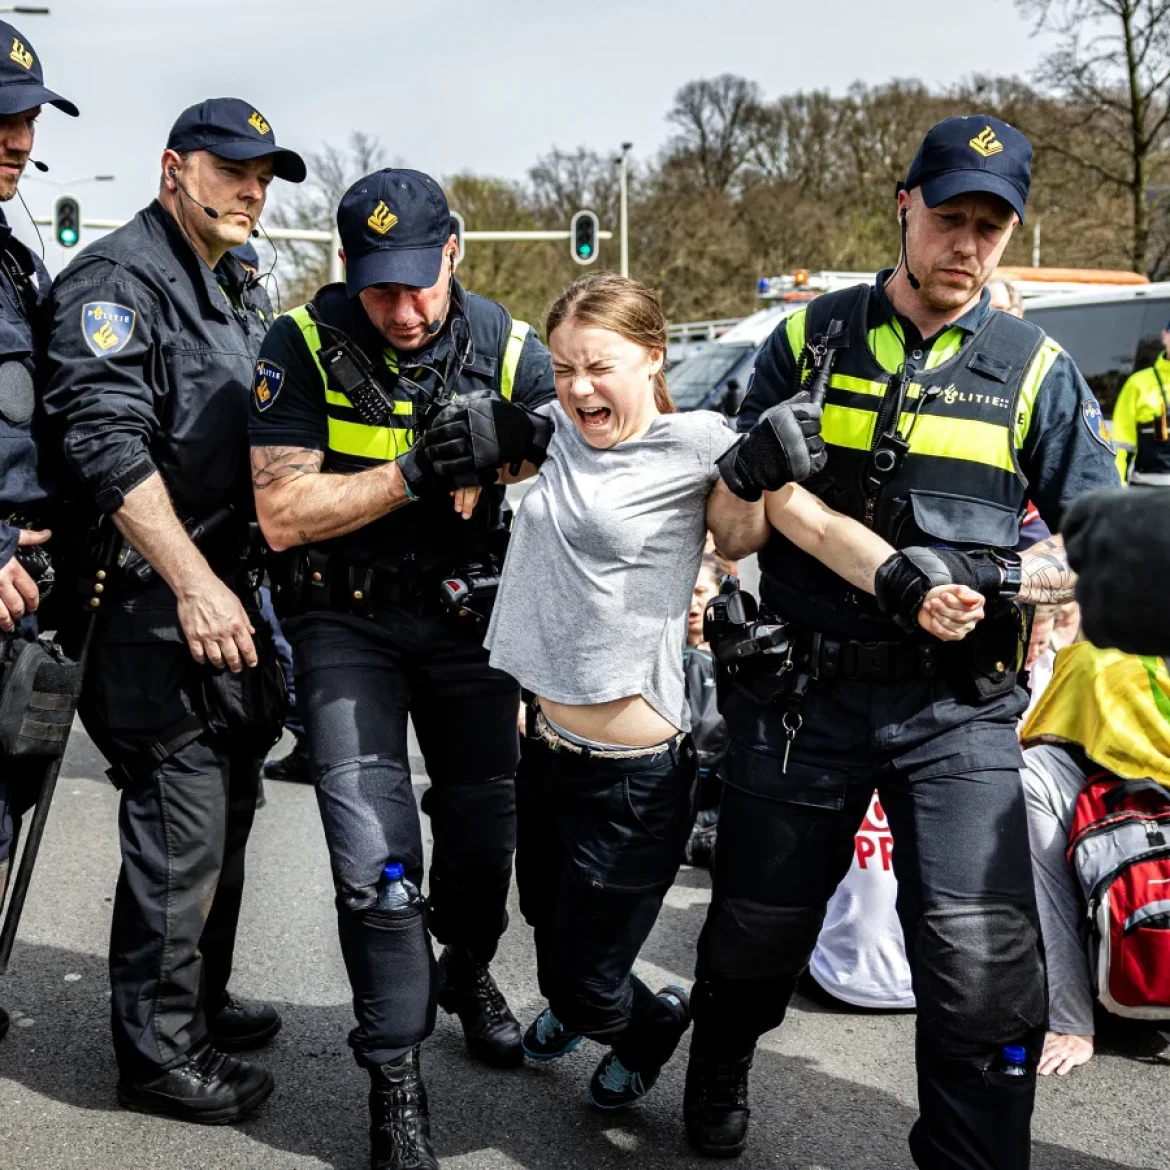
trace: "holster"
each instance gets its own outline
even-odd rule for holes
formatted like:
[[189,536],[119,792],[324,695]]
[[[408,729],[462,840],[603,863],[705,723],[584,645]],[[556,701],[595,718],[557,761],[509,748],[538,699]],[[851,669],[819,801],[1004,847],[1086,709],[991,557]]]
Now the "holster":
[[0,667],[0,757],[56,759],[63,755],[74,715],[77,709],[82,685],[82,667],[67,657],[59,645],[45,637],[34,640],[16,638],[6,639]]

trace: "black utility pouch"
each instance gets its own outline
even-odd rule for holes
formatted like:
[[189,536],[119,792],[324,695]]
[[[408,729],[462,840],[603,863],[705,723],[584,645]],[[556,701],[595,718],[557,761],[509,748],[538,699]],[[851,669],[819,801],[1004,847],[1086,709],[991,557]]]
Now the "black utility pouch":
[[234,750],[258,758],[264,757],[280,738],[288,708],[288,693],[271,630],[258,616],[251,615],[256,629],[253,639],[259,656],[256,667],[246,667],[237,675],[226,669],[205,668],[201,681],[201,699],[208,733],[229,740]]
[[77,709],[82,685],[82,667],[67,656],[58,644],[43,637],[32,641],[16,638],[9,640],[0,663],[0,757],[56,759],[64,754],[72,721]]
[[1027,639],[1025,618],[1021,610],[1012,603],[992,603],[995,607],[989,614],[968,637],[953,646],[956,664],[953,682],[957,695],[965,702],[980,705],[1009,694],[1015,689]]

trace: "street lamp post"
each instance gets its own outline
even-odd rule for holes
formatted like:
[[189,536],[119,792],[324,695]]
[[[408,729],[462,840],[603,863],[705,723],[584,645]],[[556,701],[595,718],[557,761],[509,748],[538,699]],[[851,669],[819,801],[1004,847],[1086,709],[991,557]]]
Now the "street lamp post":
[[628,141],[621,144],[620,169],[620,272],[623,277],[629,277],[628,234],[628,157],[633,144]]
[[1041,246],[1041,226],[1044,219],[1049,216],[1058,212],[1060,208],[1054,207],[1035,217],[1033,230],[1032,268],[1040,268]]

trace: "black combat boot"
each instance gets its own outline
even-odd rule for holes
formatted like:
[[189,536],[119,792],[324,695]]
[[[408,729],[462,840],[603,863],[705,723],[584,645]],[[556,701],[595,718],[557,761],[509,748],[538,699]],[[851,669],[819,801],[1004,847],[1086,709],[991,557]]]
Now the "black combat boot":
[[369,1098],[370,1116],[371,1170],[438,1170],[438,1164],[431,1145],[428,1100],[419,1065],[420,1051],[417,1047],[390,1062],[370,1069],[371,1087]]
[[438,962],[439,980],[438,1003],[446,1012],[459,1015],[469,1051],[474,1058],[492,1067],[514,1067],[523,1063],[522,1030],[485,964],[481,964],[466,952],[446,946]]
[[168,1116],[184,1121],[205,1124],[226,1124],[241,1120],[256,1109],[270,1094],[274,1086],[272,1075],[267,1069],[225,1054],[206,1043],[175,1068],[138,1079],[124,1074],[117,1083],[117,1097],[123,1107],[135,1111]]
[[235,999],[229,994],[225,994],[219,1002],[206,1004],[205,1011],[208,1031],[215,1047],[224,1052],[238,1052],[265,1046],[282,1028],[282,1019],[275,1009],[269,1005],[260,1003],[246,1003]]
[[684,1122],[689,1143],[694,1150],[707,1157],[737,1157],[746,1144],[750,1111],[748,1105],[748,1076],[754,1053],[737,1059],[713,1059],[700,1057],[692,1047],[686,1078],[684,1097]]
[[278,760],[266,762],[263,766],[262,773],[263,778],[278,781],[301,783],[312,783],[312,775],[305,736],[297,736],[293,749],[285,756]]

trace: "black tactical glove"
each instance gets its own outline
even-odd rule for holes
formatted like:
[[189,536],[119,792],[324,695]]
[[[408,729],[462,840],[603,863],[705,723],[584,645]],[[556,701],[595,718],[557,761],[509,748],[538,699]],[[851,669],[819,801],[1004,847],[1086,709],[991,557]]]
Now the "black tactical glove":
[[914,632],[918,630],[917,617],[928,592],[938,586],[952,584],[966,586],[980,593],[989,601],[997,597],[1002,580],[1001,569],[986,552],[967,553],[956,550],[911,547],[890,556],[878,569],[875,580],[875,591],[879,608],[905,630]]
[[396,460],[410,496],[414,499],[428,498],[443,490],[450,490],[450,484],[444,484],[438,475],[421,442],[416,442],[412,448]]
[[505,466],[517,467],[526,460],[538,466],[544,460],[553,430],[552,420],[524,407],[500,398],[458,399],[440,412],[424,436],[423,445],[437,472],[461,486],[493,482],[499,469]]
[[802,481],[823,468],[828,459],[821,433],[822,410],[804,391],[790,399],[764,412],[748,435],[735,444],[716,462],[723,480],[734,494],[748,501],[758,500],[763,491],[775,491],[788,483]]
[[1170,576],[1170,489],[1143,486],[1124,489],[1103,489],[1084,494],[1070,506],[1061,526],[1070,565],[1077,574],[1076,598],[1081,607],[1085,636],[1096,645],[1142,655],[1170,656],[1170,608],[1164,603],[1166,584]]

